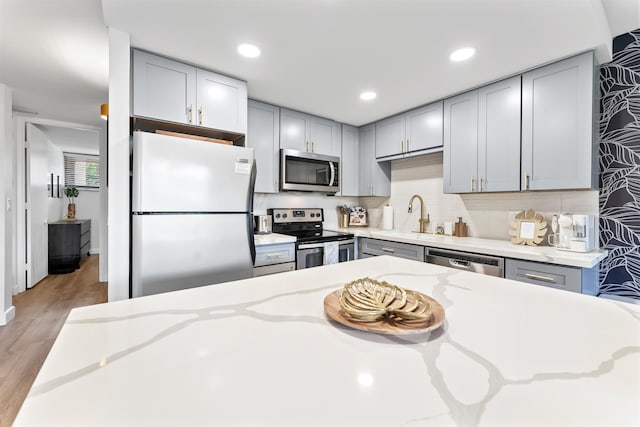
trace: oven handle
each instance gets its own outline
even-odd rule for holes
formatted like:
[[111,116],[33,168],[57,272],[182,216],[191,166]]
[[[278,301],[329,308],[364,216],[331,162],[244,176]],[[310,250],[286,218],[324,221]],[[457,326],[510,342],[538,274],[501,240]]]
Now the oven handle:
[[[311,243],[307,244],[302,244],[298,245],[298,249],[309,249],[322,248],[324,247],[324,243]],[[347,239],[345,240],[338,240],[339,246],[343,245],[354,244],[356,240],[352,239]]]

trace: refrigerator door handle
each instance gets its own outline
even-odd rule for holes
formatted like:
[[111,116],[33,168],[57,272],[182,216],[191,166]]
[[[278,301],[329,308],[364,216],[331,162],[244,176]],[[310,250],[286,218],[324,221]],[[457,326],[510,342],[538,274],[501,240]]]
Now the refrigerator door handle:
[[255,159],[254,159],[251,170],[250,175],[249,187],[247,205],[247,222],[248,232],[249,246],[253,265],[255,265],[256,252],[254,235],[253,206],[256,176],[257,174],[257,168]]

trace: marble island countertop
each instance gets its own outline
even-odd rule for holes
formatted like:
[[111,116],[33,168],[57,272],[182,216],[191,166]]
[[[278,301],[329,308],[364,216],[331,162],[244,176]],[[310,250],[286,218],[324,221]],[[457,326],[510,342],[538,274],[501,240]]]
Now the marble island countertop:
[[[545,425],[607,426],[640,425],[640,306],[384,256],[76,309],[72,310],[16,419],[15,426],[60,425],[164,425],[362,426]],[[322,308],[325,295],[364,275],[429,294],[446,308],[445,325],[431,333],[408,336],[384,336],[349,329],[327,319]]]
[[608,252],[604,250],[596,250],[586,253],[573,252],[560,250],[549,246],[535,246],[515,245],[508,241],[469,237],[457,237],[414,232],[388,231],[375,228],[342,228],[332,227],[331,230],[349,232],[359,237],[367,237],[420,245],[437,248],[479,253],[490,255],[576,267],[590,268],[596,265],[605,258]]

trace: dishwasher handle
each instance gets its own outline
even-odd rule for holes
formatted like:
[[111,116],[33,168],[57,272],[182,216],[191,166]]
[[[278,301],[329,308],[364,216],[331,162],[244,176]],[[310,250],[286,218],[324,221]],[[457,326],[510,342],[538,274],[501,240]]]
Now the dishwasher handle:
[[453,267],[456,268],[460,268],[469,269],[471,266],[471,262],[457,259],[448,259],[449,264]]

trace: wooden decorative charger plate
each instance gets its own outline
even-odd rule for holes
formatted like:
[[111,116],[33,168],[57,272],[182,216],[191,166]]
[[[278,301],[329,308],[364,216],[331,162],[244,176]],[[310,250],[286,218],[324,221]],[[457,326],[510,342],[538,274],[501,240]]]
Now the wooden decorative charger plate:
[[344,326],[363,331],[383,334],[400,335],[418,334],[428,332],[437,329],[443,324],[445,316],[444,308],[434,299],[426,295],[419,293],[431,306],[432,314],[430,318],[423,320],[396,320],[385,317],[379,320],[371,322],[358,321],[353,319],[343,311],[340,305],[340,296],[344,289],[339,289],[325,296],[324,303],[324,310],[328,317]]

